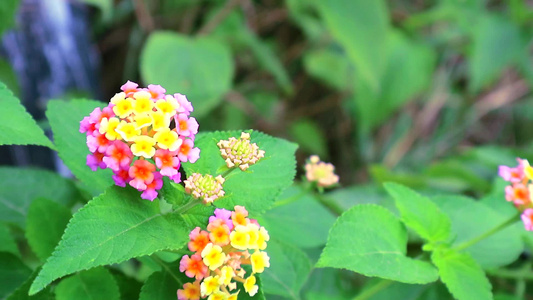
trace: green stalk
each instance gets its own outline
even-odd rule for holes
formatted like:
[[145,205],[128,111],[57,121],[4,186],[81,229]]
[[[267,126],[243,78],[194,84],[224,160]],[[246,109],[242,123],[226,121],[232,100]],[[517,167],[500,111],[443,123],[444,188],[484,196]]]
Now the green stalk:
[[181,214],[186,212],[195,206],[201,203],[201,201],[194,199],[191,201],[190,201],[184,205],[178,208],[175,212]]
[[369,298],[387,287],[393,283],[393,281],[389,280],[381,280],[380,282],[369,288],[363,291],[354,298],[352,299],[355,300],[365,300]]
[[467,248],[472,246],[477,243],[500,231],[505,228],[515,223],[519,214],[515,214],[510,218],[499,225],[481,235],[470,240],[459,244],[452,248],[458,251],[463,250]]

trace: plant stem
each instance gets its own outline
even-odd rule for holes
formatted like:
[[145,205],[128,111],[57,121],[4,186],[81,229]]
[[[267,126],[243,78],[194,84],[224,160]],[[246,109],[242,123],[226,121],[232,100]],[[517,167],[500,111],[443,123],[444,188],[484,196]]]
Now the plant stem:
[[521,280],[526,280],[533,281],[533,272],[530,272],[529,269],[531,267],[529,263],[528,265],[528,269],[509,270],[507,269],[488,270],[487,273],[492,276],[503,278]]
[[222,174],[221,175],[222,177],[226,179],[228,175],[236,169],[238,168],[234,167],[232,168],[231,168],[226,171]]
[[499,225],[481,235],[470,240],[459,244],[453,248],[458,251],[465,249],[481,241],[498,232],[512,224],[516,222],[517,220],[518,215],[516,214],[510,218]]
[[190,201],[184,205],[178,208],[175,212],[180,214],[184,213],[192,208],[197,205],[201,203],[201,201],[194,199],[191,201]]
[[381,281],[369,288],[363,291],[356,296],[353,300],[365,300],[369,298],[387,287],[393,283],[393,281],[389,280],[381,280]]

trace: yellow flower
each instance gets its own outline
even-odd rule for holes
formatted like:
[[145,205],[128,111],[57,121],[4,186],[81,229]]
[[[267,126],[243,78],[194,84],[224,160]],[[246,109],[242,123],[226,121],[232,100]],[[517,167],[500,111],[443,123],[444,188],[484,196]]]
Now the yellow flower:
[[256,284],[255,286],[256,280],[255,276],[251,275],[246,280],[244,284],[245,291],[251,296],[254,296],[258,291],[258,287]]
[[209,276],[204,279],[200,286],[201,294],[204,297],[212,294],[218,290],[220,286],[220,280],[219,276]]
[[100,124],[100,126],[99,130],[100,134],[105,134],[105,137],[109,140],[116,140],[121,138],[120,134],[116,132],[116,127],[120,124],[120,120],[116,117],[112,117],[108,120],[107,118],[103,118]]
[[153,138],[146,136],[138,136],[138,137],[134,139],[134,143],[131,147],[131,149],[132,153],[136,156],[142,156],[146,158],[150,158],[154,156],[156,150],[154,149],[155,141]]
[[264,271],[265,267],[270,267],[269,259],[270,259],[267,253],[265,252],[259,251],[255,251],[251,256],[250,258],[252,266],[252,272],[255,273],[261,273]]
[[173,151],[177,150],[181,146],[182,142],[178,135],[175,131],[168,129],[170,128],[166,128],[154,134],[154,139],[155,139],[159,148],[164,149],[168,149],[169,151]]
[[212,243],[208,243],[204,249],[202,250],[201,255],[203,259],[204,264],[210,268],[208,269],[214,270],[221,266],[224,262],[226,258],[226,256],[221,247],[217,245],[213,245]]
[[131,123],[125,121],[121,121],[117,126],[115,130],[125,141],[132,141],[137,138],[140,134],[140,130],[137,127],[135,122],[131,122]]
[[134,118],[134,119],[137,125],[137,129],[141,129],[148,126],[152,125],[152,119],[151,112],[146,112],[148,113],[144,113],[136,114]]
[[270,238],[267,230],[263,227],[261,227],[259,231],[259,236],[256,244],[258,249],[262,250],[266,249],[267,245],[267,243],[265,242],[269,241]]
[[133,100],[130,98],[126,98],[124,99],[118,100],[116,104],[113,108],[114,113],[119,117],[121,118],[125,118],[129,116],[133,111]]
[[230,241],[232,246],[237,249],[241,250],[245,250],[248,248],[250,237],[248,233],[248,229],[246,226],[238,225],[237,225],[230,235]]
[[176,109],[180,107],[177,101],[174,97],[167,95],[166,99],[161,99],[156,102],[155,106],[158,111],[166,115],[172,116],[176,113]]
[[126,95],[124,92],[119,92],[121,93],[116,93],[110,100],[110,102],[116,105],[120,101],[125,99]]
[[[141,97],[142,98],[136,98],[136,100],[134,103],[134,112],[137,114],[147,113],[152,111],[154,103],[153,102],[149,97],[145,98]],[[134,94],[134,98],[136,95],[140,93],[145,93],[143,92],[138,92]]]
[[232,279],[235,274],[234,269],[229,266],[223,266],[221,270],[221,274],[220,276],[221,280],[224,285],[228,285],[230,284]]
[[533,166],[532,168],[527,160],[522,160],[522,161],[524,165],[524,173],[527,178],[531,180],[533,180]]
[[152,121],[152,126],[155,131],[160,131],[164,129],[169,127],[171,120],[171,118],[163,113],[159,111],[157,111],[151,113]]

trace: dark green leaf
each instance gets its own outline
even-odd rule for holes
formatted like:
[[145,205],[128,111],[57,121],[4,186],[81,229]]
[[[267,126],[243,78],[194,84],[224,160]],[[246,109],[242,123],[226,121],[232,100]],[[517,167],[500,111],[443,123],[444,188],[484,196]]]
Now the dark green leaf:
[[87,116],[97,107],[102,107],[104,104],[100,102],[88,100],[76,100],[68,102],[55,100],[49,102],[46,114],[52,128],[54,139],[58,149],[58,153],[63,162],[67,165],[74,175],[83,182],[88,190],[92,192],[94,196],[99,194],[113,183],[111,170],[100,170],[93,172],[86,164],[86,157],[90,153],[86,145],[86,135],[79,132],[80,121]]
[[17,256],[20,256],[19,250],[15,241],[10,231],[8,226],[0,223],[0,252],[6,252],[11,253]]
[[326,243],[329,230],[335,221],[335,217],[311,195],[305,192],[300,188],[293,186],[287,189],[280,197],[274,207],[261,216],[261,224],[268,230],[270,235],[282,241],[286,241],[299,247],[315,247],[323,245]]
[[73,299],[80,300],[107,299],[106,300],[120,300],[120,295],[118,286],[110,272],[102,267],[80,272],[62,280],[55,288],[56,300],[69,300]]
[[32,202],[29,208],[26,230],[26,237],[32,249],[43,262],[49,257],[60,240],[71,216],[70,211],[62,205],[45,198],[38,198]]
[[80,199],[79,193],[71,181],[62,177],[55,173],[49,171],[34,169],[28,169],[5,167],[0,167],[0,197],[0,221],[11,222],[16,224],[22,228],[26,228],[25,222],[29,207],[32,201],[38,197],[43,197],[67,206]]
[[40,269],[34,271],[30,278],[28,279],[9,296],[5,300],[50,300],[54,299],[53,295],[50,291],[50,287],[32,296],[29,296],[28,293],[31,284],[37,275]]
[[300,299],[300,290],[307,279],[311,270],[311,262],[305,253],[301,250],[289,244],[280,242],[273,239],[268,242],[267,252],[270,258],[270,267],[265,269],[261,276],[264,290],[265,293],[279,295],[292,299]]
[[31,270],[21,262],[19,258],[14,255],[10,253],[4,252],[0,252],[0,298],[4,299],[3,298],[10,294],[18,288],[31,274]]

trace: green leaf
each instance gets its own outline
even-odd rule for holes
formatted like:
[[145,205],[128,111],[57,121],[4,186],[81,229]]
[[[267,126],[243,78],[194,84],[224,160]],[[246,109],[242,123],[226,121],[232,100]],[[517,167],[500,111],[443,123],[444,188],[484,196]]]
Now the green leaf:
[[20,88],[17,79],[17,77],[10,63],[7,61],[0,58],[0,82],[4,83],[7,87],[7,89],[8,89],[14,93],[12,94],[16,96],[20,95]]
[[473,47],[469,66],[470,75],[472,79],[469,87],[472,92],[477,92],[488,85],[500,75],[504,68],[517,60],[521,50],[524,46],[521,40],[519,28],[508,20],[494,16],[488,15],[481,18],[474,25],[472,47]]
[[[457,196],[437,196],[431,198],[452,221],[452,232],[456,237],[452,246],[458,245],[475,238],[494,228],[507,220],[509,217],[494,210],[480,202],[467,197]],[[493,268],[503,266],[511,263],[517,259],[523,250],[524,246],[521,236],[523,229],[520,224],[506,228],[465,249],[483,268]],[[500,201],[505,201],[503,194]],[[520,222],[517,217],[517,223],[522,223]]]
[[450,238],[451,230],[451,222],[448,216],[441,211],[438,206],[426,197],[420,195],[407,187],[394,183],[389,182],[384,184],[387,191],[394,199],[397,207],[401,213],[402,221],[424,239],[430,242],[442,242],[446,241]]
[[99,267],[87,271],[83,271],[62,280],[55,288],[56,300],[68,300],[72,299],[87,300],[99,299],[114,300],[119,300],[120,295],[118,286],[110,272],[103,267]]
[[83,182],[85,186],[94,196],[99,194],[113,183],[111,170],[107,169],[94,172],[86,165],[86,157],[90,153],[86,145],[86,135],[79,132],[80,121],[87,116],[97,107],[103,107],[105,103],[88,100],[76,100],[67,102],[55,100],[49,102],[46,114],[52,128],[54,139],[58,149],[58,153],[63,162],[67,165],[74,175]]
[[[281,192],[291,185],[295,174],[295,167],[296,163],[294,154],[297,147],[296,145],[282,139],[272,137],[254,130],[251,134],[251,142],[257,144],[259,148],[265,151],[265,156],[245,172],[237,168],[227,177],[223,186],[226,194],[224,198],[217,200],[213,205],[232,210],[235,205],[243,205],[253,215],[261,213],[270,207]],[[226,140],[230,137],[240,138],[241,131],[233,131],[229,132],[215,132],[198,134],[194,144],[201,149],[200,158],[195,164],[184,163],[183,166],[187,174],[198,173],[216,175],[218,169],[225,164],[217,144],[218,140]]]
[[230,52],[224,44],[220,44],[216,40],[209,38],[193,38],[170,32],[155,31],[150,35],[141,54],[140,67],[141,74],[145,82],[149,82],[153,84],[159,84],[166,88],[168,93],[180,93],[186,95],[195,107],[194,116],[200,117],[204,116],[219,103],[222,97],[231,87],[233,75],[233,62]]
[[272,238],[268,243],[268,254],[270,258],[270,267],[265,269],[261,276],[263,283],[264,292],[268,294],[280,295],[292,299],[300,299],[300,290],[307,279],[311,270],[311,262],[305,253],[298,248],[289,244],[281,242]]
[[379,79],[379,84],[382,88],[376,89],[364,79],[356,77],[356,93],[353,98],[357,107],[358,113],[356,117],[359,121],[362,127],[362,131],[365,132],[384,122],[399,108],[420,93],[430,85],[435,66],[435,56],[433,50],[425,44],[410,39],[398,31],[389,31],[387,38],[386,52],[381,59],[384,65],[382,75]]
[[16,243],[10,231],[8,226],[0,223],[0,252],[6,252],[11,253],[17,256],[20,256],[20,254]]
[[0,199],[0,221],[10,222],[15,224],[22,228],[26,228],[26,216],[31,202],[38,197],[43,197],[67,206],[80,199],[79,192],[71,181],[52,172],[44,170],[15,168],[9,167],[0,167]]
[[304,57],[304,65],[307,72],[312,76],[322,81],[326,84],[340,91],[350,90],[354,80],[354,72],[352,64],[346,56],[338,51],[334,51],[330,49],[321,49],[308,52]]
[[21,262],[19,258],[12,254],[4,252],[0,252],[0,299],[2,299],[13,292],[16,289],[31,275],[31,270]]
[[355,206],[341,215],[331,229],[326,246],[316,266],[325,267],[344,268],[368,276],[374,276],[406,283],[427,283],[435,281],[438,277],[436,269],[429,263],[413,259],[406,256],[407,240],[407,232],[403,224],[391,213],[386,209],[377,205],[367,204]]
[[45,198],[38,198],[32,202],[29,208],[26,230],[26,237],[32,249],[43,262],[49,257],[60,240],[62,235],[71,216],[70,211],[62,205]]
[[157,198],[152,202],[140,199],[138,192],[131,188],[112,187],[99,197],[93,199],[73,216],[59,244],[52,255],[48,259],[31,287],[30,294],[38,292],[54,280],[77,271],[88,269],[97,266],[118,263],[132,258],[151,254],[157,251],[166,249],[175,250],[179,249],[187,242],[189,231],[180,215],[170,212],[161,214]]
[[176,300],[177,290],[182,289],[184,284],[193,280],[189,278],[183,273],[179,272],[179,263],[167,264],[165,264],[162,271],[153,273],[145,282],[142,288],[139,300]]
[[[289,242],[299,247],[309,248],[321,246],[326,243],[329,230],[335,222],[335,216],[308,193],[296,186],[291,186],[281,195],[275,206],[260,217],[260,224],[266,228],[271,236],[275,237],[280,240]],[[285,204],[285,200],[290,202]]]
[[48,288],[32,296],[29,296],[28,293],[31,284],[37,275],[39,270],[34,271],[30,278],[28,279],[9,296],[5,300],[50,300],[55,299],[50,291],[50,289]]
[[469,300],[474,299],[479,300],[488,299],[492,299],[491,285],[482,269],[470,255],[466,253],[459,253],[450,249],[443,249],[433,252],[431,258],[433,262],[439,270],[439,274],[441,279],[446,285],[455,298],[459,300]]
[[318,125],[310,120],[302,119],[292,123],[289,128],[289,131],[295,142],[305,151],[318,155],[324,159],[327,154],[327,142],[324,133]]
[[387,32],[389,28],[388,11],[385,1],[379,0],[372,1],[362,0],[332,0],[328,1],[316,1],[317,7],[324,20],[327,27],[335,39],[337,39],[344,48],[361,76],[373,89],[380,89],[379,80],[384,69],[384,59],[386,52]]
[[139,297],[142,286],[141,282],[137,281],[137,280],[127,276],[123,273],[119,271],[114,269],[110,269],[111,272],[119,288],[120,294],[120,299],[123,300],[138,299]]
[[45,146],[54,149],[54,146],[51,142],[45,135],[43,131],[37,124],[30,114],[26,111],[24,107],[20,102],[4,84],[0,82],[0,107],[2,108],[0,111],[0,120],[4,120],[0,124],[0,131],[2,134],[0,137],[0,145],[34,145]]

